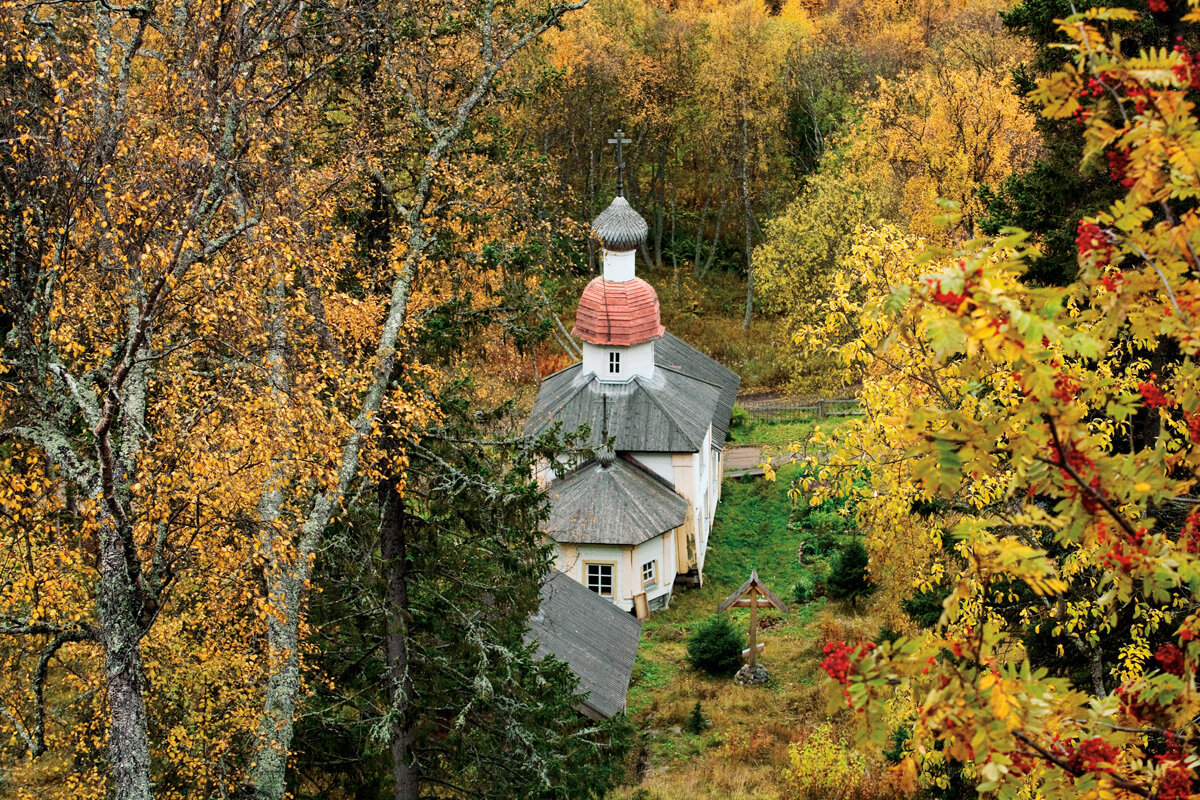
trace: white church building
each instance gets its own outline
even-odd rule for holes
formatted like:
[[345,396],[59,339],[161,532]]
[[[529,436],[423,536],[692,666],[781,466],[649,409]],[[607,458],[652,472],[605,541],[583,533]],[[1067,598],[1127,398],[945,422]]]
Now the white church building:
[[616,198],[593,222],[592,232],[603,248],[603,274],[593,279],[582,293],[572,334],[582,339],[582,361],[544,379],[525,431],[534,435],[559,422],[566,433],[587,424],[596,458],[567,472],[561,464],[544,464],[538,475],[550,494],[551,510],[545,530],[555,543],[556,569],[622,608],[642,614],[668,606],[676,582],[701,583],[711,523],[720,495],[724,442],[740,380],[739,376],[663,329],[656,291],[635,273],[635,254],[648,232],[646,221],[625,200],[619,179]]

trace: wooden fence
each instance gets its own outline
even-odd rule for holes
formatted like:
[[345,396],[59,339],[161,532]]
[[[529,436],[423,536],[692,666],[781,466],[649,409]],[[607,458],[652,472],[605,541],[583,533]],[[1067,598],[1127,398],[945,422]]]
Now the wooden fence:
[[788,422],[809,419],[822,419],[830,417],[856,416],[862,413],[857,398],[846,399],[824,399],[808,401],[794,401],[780,400],[748,402],[740,405],[757,421]]

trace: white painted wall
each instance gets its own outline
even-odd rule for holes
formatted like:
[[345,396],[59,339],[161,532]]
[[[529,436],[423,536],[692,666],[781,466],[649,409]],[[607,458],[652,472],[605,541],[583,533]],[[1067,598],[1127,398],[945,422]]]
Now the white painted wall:
[[702,583],[703,571],[712,519],[711,506],[709,499],[708,487],[712,470],[711,459],[712,427],[710,423],[699,452],[695,454],[696,466],[692,471],[695,481],[693,489],[693,512],[695,516],[697,547],[697,569]]
[[664,595],[670,595],[673,586],[675,575],[674,562],[673,558],[668,560],[666,542],[669,534],[664,534],[641,544],[635,548],[633,561],[634,575],[630,577],[636,582],[635,594],[642,590],[641,573],[642,565],[652,560],[657,562],[657,588],[646,591],[648,602]]
[[712,488],[711,495],[711,507],[709,511],[710,517],[715,515],[715,508],[720,499],[721,489],[722,466],[721,455],[722,451],[713,446],[710,453],[710,461],[711,467],[710,476],[710,483]]
[[671,453],[630,452],[630,455],[649,470],[666,481],[669,485],[674,486],[675,477]]
[[620,252],[604,250],[603,257],[603,276],[605,280],[616,282],[626,282],[635,278],[635,259],[636,251],[632,250]]
[[675,531],[669,531],[635,547],[615,545],[565,545],[554,544],[554,562],[557,569],[586,587],[586,573],[585,566],[587,562],[606,562],[615,564],[613,603],[623,610],[633,610],[633,596],[643,591],[641,566],[652,559],[658,562],[657,588],[646,592],[648,602],[664,595],[670,597],[677,571],[674,542]]
[[[598,345],[587,342],[582,343],[582,375],[595,374],[598,380],[603,382],[620,383],[627,382],[638,376],[646,378],[652,377],[654,372],[654,339],[632,346]],[[614,352],[620,355],[620,371],[616,374],[609,372],[609,354]]]
[[535,478],[538,482],[540,488],[544,488],[563,474],[568,471],[567,466],[569,459],[568,455],[560,455],[553,461],[543,459],[538,462],[534,469]]
[[[632,587],[628,567],[629,555],[624,551],[631,549],[618,545],[600,545],[582,544],[577,546],[575,557],[567,563],[562,564],[567,568],[561,570],[586,587],[585,562],[608,562],[615,563],[613,603],[626,610],[632,609]],[[640,587],[640,578],[637,585]]]

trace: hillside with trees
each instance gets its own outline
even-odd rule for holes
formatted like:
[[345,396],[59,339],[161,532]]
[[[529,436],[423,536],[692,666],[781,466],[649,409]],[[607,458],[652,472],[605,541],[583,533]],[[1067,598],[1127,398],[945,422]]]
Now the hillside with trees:
[[[796,798],[803,800],[996,797],[1179,800],[1197,794],[1200,636],[1200,0],[404,0],[161,0],[151,3],[0,1],[0,797],[27,798]],[[762,447],[762,476],[726,478],[704,579],[645,620],[625,713],[597,720],[583,714],[580,676],[526,636],[554,559],[543,465],[587,463],[591,431],[557,425],[529,436],[525,422],[542,379],[580,359],[574,306],[603,256],[589,223],[613,200],[620,157],[625,197],[648,223],[636,270],[656,288],[665,327],[740,375],[743,393],[855,399],[852,416],[783,422],[735,408],[728,442]],[[734,685],[748,611],[712,615],[754,568],[790,606],[762,617],[766,686]]]

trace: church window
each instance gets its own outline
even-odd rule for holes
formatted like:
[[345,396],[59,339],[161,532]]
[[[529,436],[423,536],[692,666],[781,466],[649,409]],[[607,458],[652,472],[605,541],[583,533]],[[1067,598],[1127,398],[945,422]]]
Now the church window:
[[609,352],[609,374],[620,374],[620,352]]
[[614,581],[614,565],[610,563],[586,563],[586,584],[589,589],[603,597],[612,598]]
[[657,587],[657,561],[653,560],[642,564],[642,573],[643,589],[652,589]]

